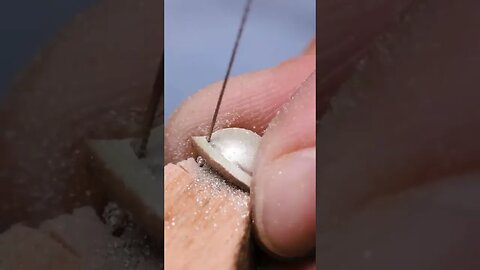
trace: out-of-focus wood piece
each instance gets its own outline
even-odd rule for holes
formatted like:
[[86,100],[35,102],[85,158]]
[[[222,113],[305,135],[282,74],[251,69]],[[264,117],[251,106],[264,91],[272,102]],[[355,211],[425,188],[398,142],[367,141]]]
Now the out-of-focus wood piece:
[[142,159],[138,158],[134,151],[133,144],[133,139],[111,140],[92,140],[87,144],[91,154],[90,166],[93,178],[104,183],[112,198],[132,214],[135,220],[141,225],[154,237],[159,241],[163,240],[163,212],[164,208],[163,203],[163,184],[161,176],[163,173],[163,125],[152,129],[150,142],[147,149],[147,157]]
[[61,242],[81,258],[85,263],[88,269],[94,270],[107,269],[120,269],[123,265],[123,261],[119,252],[111,247],[112,243],[120,242],[112,236],[107,226],[100,221],[93,208],[89,207],[82,207],[84,208],[75,209],[71,215],[67,214],[61,215],[53,219],[45,221],[40,225],[39,229],[46,234]]
[[144,246],[146,243],[142,237],[143,233],[137,234],[132,231],[126,231],[119,237],[112,236],[109,227],[102,222],[92,207],[83,207],[74,210],[72,214],[67,214],[61,215],[53,219],[45,221],[41,224],[39,229],[43,232],[59,242],[69,250],[73,251],[84,263],[86,270],[99,270],[122,269],[140,270],[155,269],[161,269],[160,257],[159,259],[156,253],[150,252],[150,247]]
[[200,168],[192,158],[176,164],[169,164],[165,166],[164,196],[165,200],[165,219],[164,223],[165,233],[165,269],[172,270],[195,269],[249,269],[251,265],[250,223],[251,224],[249,207],[250,199],[248,194],[228,184],[222,179],[205,167]]
[[53,269],[76,270],[81,270],[86,269],[81,260],[73,251],[64,246],[59,242],[48,235],[36,230],[20,225],[15,225],[0,235],[0,269],[4,270],[49,270]]

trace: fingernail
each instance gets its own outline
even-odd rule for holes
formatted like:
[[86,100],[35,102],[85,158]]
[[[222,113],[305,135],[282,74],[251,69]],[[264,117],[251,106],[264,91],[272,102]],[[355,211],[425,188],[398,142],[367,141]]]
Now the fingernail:
[[313,147],[293,152],[281,157],[259,170],[255,176],[257,183],[254,187],[255,205],[255,220],[257,227],[257,232],[260,239],[269,250],[281,256],[292,257],[303,255],[311,250],[315,245],[315,193],[316,189],[315,180],[316,171],[315,156],[315,148]]

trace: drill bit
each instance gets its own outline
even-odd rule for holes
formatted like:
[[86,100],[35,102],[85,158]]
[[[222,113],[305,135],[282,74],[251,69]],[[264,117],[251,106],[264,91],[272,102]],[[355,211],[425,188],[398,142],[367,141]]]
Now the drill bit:
[[230,74],[236,54],[238,47],[243,31],[250,9],[251,4],[253,0],[247,0],[244,10],[241,22],[236,38],[234,46],[229,62],[227,70],[222,86],[217,103],[211,124],[209,134],[208,132],[207,141],[210,142],[220,107]]

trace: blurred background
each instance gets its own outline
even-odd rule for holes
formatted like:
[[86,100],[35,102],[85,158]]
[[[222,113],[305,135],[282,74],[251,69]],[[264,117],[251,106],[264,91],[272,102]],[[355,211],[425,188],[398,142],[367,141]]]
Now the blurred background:
[[[119,184],[108,184],[102,174],[102,161],[95,159],[88,141],[98,139],[131,138],[137,135],[163,49],[163,2],[158,0],[50,0],[46,1],[18,0],[0,2],[0,152],[0,269],[162,269],[163,261],[162,243],[145,232],[140,221],[128,218],[121,203],[128,199],[117,197],[113,191]],[[160,182],[163,176],[155,177]],[[157,160],[161,155],[152,156]]]
[[[224,75],[233,44],[245,1],[231,0],[165,0],[165,83],[166,87],[165,100],[165,117],[167,118],[185,98],[204,86],[221,79]],[[285,0],[255,0],[240,46],[237,59],[232,71],[234,75],[274,65],[300,52],[315,34],[315,0],[299,0],[295,1]],[[41,47],[45,46],[74,16],[92,6],[97,0],[66,1],[58,0],[45,1],[19,0],[17,1],[0,1],[0,31],[2,35],[0,46],[0,99],[6,94],[18,72],[28,64]]]
[[[237,0],[165,0],[165,94],[165,118],[167,119],[175,109],[184,99],[196,91],[209,84],[223,79],[239,25],[245,2]],[[248,22],[244,31],[232,73],[234,75],[273,66],[301,52],[315,35],[315,0],[254,0]]]
[[52,0],[46,1],[24,0],[16,0],[14,1],[0,1],[0,31],[1,35],[0,50],[0,100],[4,97],[9,88],[11,87],[14,79],[17,75],[32,59],[42,47],[46,46],[51,39],[68,23],[72,20],[74,16],[92,6],[97,0]]

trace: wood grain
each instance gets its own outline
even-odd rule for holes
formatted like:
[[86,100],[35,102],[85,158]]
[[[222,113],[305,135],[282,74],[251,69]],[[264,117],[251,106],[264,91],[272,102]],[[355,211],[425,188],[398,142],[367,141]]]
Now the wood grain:
[[198,166],[192,158],[176,164],[169,164],[165,166],[165,191],[165,218],[164,223],[165,243],[165,269],[171,270],[190,269],[247,269],[251,266],[250,229],[250,198],[248,194],[228,184],[221,178],[213,173],[207,168]]

